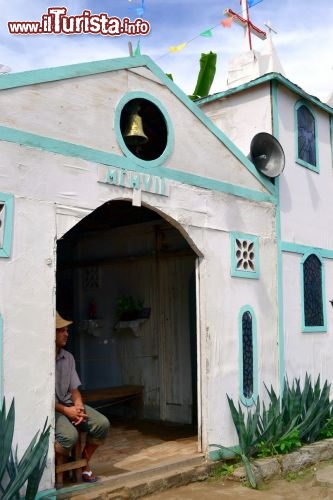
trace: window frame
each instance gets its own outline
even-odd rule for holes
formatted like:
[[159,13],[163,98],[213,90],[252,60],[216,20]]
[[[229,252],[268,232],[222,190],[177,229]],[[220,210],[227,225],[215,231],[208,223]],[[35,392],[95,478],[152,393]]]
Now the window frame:
[[[238,318],[239,350],[239,396],[240,400],[245,406],[249,407],[255,404],[258,396],[258,360],[257,337],[257,323],[255,314],[253,308],[249,305],[245,305],[240,309]],[[252,353],[253,361],[252,359],[253,373],[253,390],[251,398],[244,397],[243,372],[243,327],[242,323],[243,319],[243,315],[247,312],[251,314],[252,322]]]
[[[303,255],[300,264],[301,295],[301,315],[302,333],[327,333],[327,314],[325,298],[325,281],[324,262],[319,252],[314,249],[311,249]],[[323,325],[309,326],[305,324],[305,301],[304,299],[305,295],[304,272],[304,263],[311,255],[315,255],[320,262],[321,266],[321,283],[322,301],[322,305]]]
[[[296,101],[294,113],[295,113],[295,159],[296,163],[317,173],[319,173],[319,165],[318,142],[318,132],[317,119],[315,114],[311,106],[303,99]],[[299,132],[298,115],[298,111],[303,105],[312,116],[314,124],[314,131],[315,136],[314,138],[315,156],[316,166],[299,157],[298,150],[299,152]]]
[[[231,253],[231,268],[230,272],[232,277],[238,277],[252,279],[259,279],[260,274],[259,257],[259,236],[249,234],[236,232],[230,233]],[[241,270],[237,268],[236,245],[236,240],[246,240],[254,244],[254,270]]]
[[[167,158],[172,154],[174,146],[174,132],[172,122],[168,112],[159,100],[154,96],[142,91],[132,91],[123,95],[117,104],[114,117],[114,129],[118,143],[124,155],[130,159],[135,164],[140,166],[145,169],[149,169],[159,167],[164,164]],[[167,136],[166,146],[162,154],[158,158],[151,160],[145,160],[132,153],[125,143],[120,127],[121,115],[122,111],[126,104],[135,99],[143,99],[149,101],[157,107],[163,116],[166,124]]]

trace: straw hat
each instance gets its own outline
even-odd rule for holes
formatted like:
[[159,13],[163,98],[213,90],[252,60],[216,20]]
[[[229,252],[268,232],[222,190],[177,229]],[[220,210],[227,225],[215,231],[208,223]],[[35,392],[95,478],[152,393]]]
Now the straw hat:
[[64,327],[68,326],[73,323],[73,321],[69,321],[62,318],[58,312],[56,312],[56,329],[64,328]]

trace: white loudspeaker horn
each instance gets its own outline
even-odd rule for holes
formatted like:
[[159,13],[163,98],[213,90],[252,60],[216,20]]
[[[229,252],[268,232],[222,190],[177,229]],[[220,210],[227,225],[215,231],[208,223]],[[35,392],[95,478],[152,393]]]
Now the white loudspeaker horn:
[[285,166],[285,157],[283,149],[278,140],[272,135],[266,132],[262,132],[255,135],[251,141],[249,157],[257,169],[258,170],[265,175],[272,178],[276,177],[281,174]]

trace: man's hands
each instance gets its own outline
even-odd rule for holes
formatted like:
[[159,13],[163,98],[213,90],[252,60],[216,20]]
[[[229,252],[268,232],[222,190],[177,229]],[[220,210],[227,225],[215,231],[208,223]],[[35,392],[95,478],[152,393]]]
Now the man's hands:
[[85,412],[84,405],[83,407],[82,403],[78,403],[73,406],[67,407],[64,408],[64,414],[72,423],[72,424],[76,426],[87,420],[88,416]]

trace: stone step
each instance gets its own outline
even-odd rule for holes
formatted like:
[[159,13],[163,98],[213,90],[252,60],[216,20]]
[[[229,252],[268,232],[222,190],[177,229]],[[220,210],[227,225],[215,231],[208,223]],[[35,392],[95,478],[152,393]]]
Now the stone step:
[[191,482],[206,479],[211,467],[211,463],[206,460],[203,454],[196,454],[195,456],[191,456],[177,460],[167,460],[155,466],[150,466],[147,468],[123,473],[107,477],[103,477],[96,483],[90,485],[85,483],[69,488],[58,490],[56,498],[62,500],[78,497],[82,500],[122,499],[137,498],[173,487],[187,484]]

